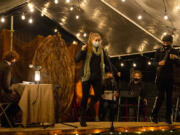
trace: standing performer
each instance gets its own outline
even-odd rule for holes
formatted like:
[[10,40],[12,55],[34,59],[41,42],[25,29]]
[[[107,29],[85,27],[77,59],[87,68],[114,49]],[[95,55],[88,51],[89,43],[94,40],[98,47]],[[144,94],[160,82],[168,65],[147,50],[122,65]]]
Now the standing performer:
[[[105,76],[105,65],[108,65],[107,57],[103,49],[101,36],[97,33],[90,33],[87,45],[83,45],[80,51],[76,54],[75,61],[78,62],[81,60],[83,60],[83,65],[81,74],[81,78],[82,84],[83,94],[81,104],[80,121],[80,125],[84,127],[87,126],[86,121],[86,115],[87,103],[89,95],[89,91],[91,84],[93,87],[95,95],[91,99],[90,105],[89,106],[90,110],[93,110],[94,104],[101,98],[102,90],[102,83],[103,79]],[[111,78],[114,76],[110,73],[107,73],[106,76],[107,78]]]
[[156,78],[155,82],[159,93],[158,92],[158,97],[157,102],[154,109],[153,110],[151,115],[151,119],[154,123],[158,123],[158,115],[159,111],[164,99],[166,93],[166,118],[165,116],[167,124],[172,124],[171,116],[172,112],[172,100],[173,82],[173,64],[177,64],[180,62],[179,55],[178,51],[172,48],[173,38],[171,35],[165,35],[162,40],[163,42],[163,46],[158,49],[157,50],[155,56],[155,63],[154,63],[157,67]]

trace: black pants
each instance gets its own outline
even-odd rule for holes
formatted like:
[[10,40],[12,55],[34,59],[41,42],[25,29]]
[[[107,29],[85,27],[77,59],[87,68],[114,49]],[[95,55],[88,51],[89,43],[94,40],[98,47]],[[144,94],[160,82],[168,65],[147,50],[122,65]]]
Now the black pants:
[[81,114],[80,114],[82,119],[85,119],[86,115],[87,102],[88,102],[90,87],[92,84],[94,91],[95,95],[91,98],[90,107],[90,109],[93,109],[94,106],[97,101],[100,100],[102,92],[102,82],[99,78],[99,80],[89,80],[85,82],[82,82],[82,86],[83,92],[81,104]]
[[166,93],[166,119],[169,119],[172,113],[172,98],[173,84],[173,80],[171,79],[161,79],[157,82],[156,86],[157,85],[158,90],[159,94],[158,92],[158,98],[154,109],[152,115],[157,116],[159,112],[161,106],[164,100],[165,96]]

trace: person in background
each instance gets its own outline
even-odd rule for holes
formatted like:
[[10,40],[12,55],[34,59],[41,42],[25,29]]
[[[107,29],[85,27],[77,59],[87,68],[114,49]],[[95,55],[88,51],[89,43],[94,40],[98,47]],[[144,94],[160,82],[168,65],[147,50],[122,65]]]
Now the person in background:
[[80,125],[84,127],[86,127],[87,126],[86,121],[87,103],[89,95],[89,90],[91,85],[93,86],[94,92],[95,95],[91,98],[91,101],[89,106],[89,110],[93,110],[94,106],[95,103],[100,100],[102,93],[102,82],[105,77],[110,78],[114,77],[113,76],[112,73],[109,73],[105,74],[106,71],[105,70],[106,66],[110,66],[109,65],[108,59],[103,49],[102,43],[102,39],[99,33],[91,33],[90,32],[89,37],[87,44],[82,46],[80,51],[78,51],[75,57],[75,61],[78,62],[82,60],[83,61],[83,65],[81,75],[82,86],[83,90],[83,94],[81,103],[80,120]]
[[172,114],[172,101],[173,83],[173,77],[174,75],[173,64],[178,64],[179,66],[180,60],[178,51],[174,49],[172,45],[173,41],[173,39],[172,35],[166,34],[162,39],[163,45],[158,49],[157,50],[155,54],[155,60],[154,64],[157,68],[156,77],[155,82],[159,93],[158,94],[157,102],[156,103],[151,115],[151,119],[154,123],[158,123],[158,115],[159,111],[164,99],[166,93],[166,118],[165,116],[167,124],[172,124],[171,116]]
[[[19,98],[18,94],[13,90],[11,90],[11,72],[12,68],[15,63],[19,58],[19,54],[17,52],[13,51],[9,51],[4,55],[3,60],[0,64],[0,102],[3,103],[8,103],[8,102],[12,103],[12,104],[6,112],[9,118],[12,123],[13,124],[16,114],[16,113],[18,109],[18,105],[17,105]],[[5,118],[6,117],[3,117],[1,123],[3,127],[9,127],[9,126]]]
[[[144,110],[148,103],[147,100],[145,93],[146,93],[143,81],[142,80],[142,75],[141,71],[137,70],[133,70],[135,71],[132,71],[132,74],[130,79],[129,88],[129,95],[136,97],[139,97],[140,95],[140,113],[143,114],[143,115],[145,119],[145,114]],[[128,104],[130,102],[132,102],[132,104],[138,103],[137,102],[137,98],[132,98],[132,100],[131,98],[129,102],[128,100]]]

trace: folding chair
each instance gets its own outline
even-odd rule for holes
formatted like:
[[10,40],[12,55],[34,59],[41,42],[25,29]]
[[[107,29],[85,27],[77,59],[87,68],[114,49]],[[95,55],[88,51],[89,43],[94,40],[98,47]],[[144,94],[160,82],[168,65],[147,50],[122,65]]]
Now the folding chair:
[[174,117],[173,121],[176,122],[178,110],[179,108],[179,97],[177,97],[175,108]]
[[[119,121],[120,115],[120,109],[121,107],[125,107],[125,108],[127,112],[128,114],[128,110],[127,109],[130,107],[135,107],[134,104],[127,104],[129,103],[122,104],[121,102],[121,98],[124,98],[122,97],[127,98],[137,98],[137,102],[136,106],[137,108],[136,112],[136,116],[133,116],[135,117],[137,122],[139,121],[140,106],[140,102],[141,98],[140,96],[130,96],[128,93],[130,92],[126,91],[120,91],[120,96],[118,100],[118,106],[117,117],[117,121]],[[127,120],[129,116],[127,117],[126,115],[125,117]],[[132,116],[129,118],[133,118]]]
[[2,116],[6,116],[5,117],[10,127],[13,127],[11,122],[8,117],[6,113],[7,109],[10,107],[12,103],[0,103],[0,121],[1,123]]

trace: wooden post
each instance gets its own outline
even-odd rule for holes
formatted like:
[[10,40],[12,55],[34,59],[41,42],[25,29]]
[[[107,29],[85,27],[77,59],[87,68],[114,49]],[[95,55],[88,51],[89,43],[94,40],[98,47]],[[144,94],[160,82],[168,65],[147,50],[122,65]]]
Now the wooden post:
[[10,37],[11,41],[10,46],[10,51],[14,50],[13,49],[13,31],[14,33],[13,26],[13,16],[11,16],[11,39]]

